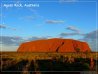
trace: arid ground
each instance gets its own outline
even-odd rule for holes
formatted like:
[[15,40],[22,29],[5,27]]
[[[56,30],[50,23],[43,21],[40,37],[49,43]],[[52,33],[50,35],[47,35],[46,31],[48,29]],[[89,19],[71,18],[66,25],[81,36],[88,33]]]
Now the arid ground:
[[[1,52],[0,55],[1,56],[0,63],[0,69],[2,74],[45,74],[49,73],[49,74],[53,72],[59,72],[57,73],[61,72],[65,74],[65,72],[67,72],[66,74],[74,74],[74,72],[76,72],[75,74],[82,74],[80,73],[79,72],[79,71],[83,72],[86,71],[90,71],[94,73],[92,74],[96,74],[98,63],[98,55],[97,57],[98,53],[97,52],[87,53],[88,52],[84,53],[79,53],[81,52],[75,53],[34,53],[30,52],[26,53],[28,52],[23,53],[19,52]],[[73,73],[68,73],[71,72],[72,72],[73,70]],[[88,72],[84,73],[84,74],[88,74],[86,73]]]

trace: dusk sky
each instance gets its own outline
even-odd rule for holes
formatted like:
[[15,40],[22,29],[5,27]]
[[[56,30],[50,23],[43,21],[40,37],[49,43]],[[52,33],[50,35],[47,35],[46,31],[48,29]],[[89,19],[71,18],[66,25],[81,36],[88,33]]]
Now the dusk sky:
[[[0,25],[1,33],[0,38],[1,36],[0,45],[2,45],[2,50],[7,51],[12,50],[10,51],[15,51],[21,42],[23,42],[33,40],[49,38],[68,38],[86,41],[89,42],[88,40],[90,39],[94,39],[93,42],[96,38],[96,33],[98,33],[97,26],[96,28],[97,22],[97,17],[96,10],[97,12],[96,0],[42,0],[34,0],[30,1],[18,0],[2,0],[0,3],[2,3],[2,6],[0,7],[1,11],[0,18],[1,16],[1,21]],[[16,7],[15,4],[20,5],[22,6],[20,7]],[[11,4],[13,5],[9,7],[6,5],[9,5]],[[91,48],[93,48],[93,46],[94,45],[91,45]],[[16,47],[11,49],[9,48],[14,47],[14,46]],[[31,7],[26,5],[30,5],[31,3]],[[94,46],[94,51],[96,50]],[[90,44],[93,44],[92,43],[88,43]],[[7,43],[8,41],[8,45]],[[12,45],[11,43],[12,41]],[[9,44],[10,42],[10,46]]]

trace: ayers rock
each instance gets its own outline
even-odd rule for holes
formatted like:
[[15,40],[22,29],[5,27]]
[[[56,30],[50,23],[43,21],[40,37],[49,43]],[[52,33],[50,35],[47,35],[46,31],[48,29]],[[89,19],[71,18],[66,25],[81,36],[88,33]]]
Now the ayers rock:
[[24,43],[21,44],[17,51],[20,52],[76,52],[76,49],[79,48],[80,50],[78,51],[82,52],[91,51],[89,45],[85,42],[77,41],[79,40],[67,39],[54,38],[52,39],[38,40]]

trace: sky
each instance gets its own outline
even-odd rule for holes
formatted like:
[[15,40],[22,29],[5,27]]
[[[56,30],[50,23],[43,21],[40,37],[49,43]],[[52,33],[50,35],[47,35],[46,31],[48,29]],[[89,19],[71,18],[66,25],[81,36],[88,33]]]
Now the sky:
[[[98,44],[92,45],[92,42],[96,44],[96,33],[98,33],[97,27],[97,11],[96,0],[1,0],[0,2],[1,4],[1,8],[0,6],[1,11],[0,18],[1,21],[0,26],[1,35],[0,36],[1,37],[0,44],[2,48],[3,51],[13,51],[17,49],[19,45],[23,42],[35,40],[39,39],[56,38],[68,38],[72,39],[81,40],[88,42],[92,49],[93,50],[95,51],[96,49],[95,45],[97,45]],[[22,5],[20,6],[15,6],[17,5]],[[92,41],[94,41],[95,39],[95,42]]]

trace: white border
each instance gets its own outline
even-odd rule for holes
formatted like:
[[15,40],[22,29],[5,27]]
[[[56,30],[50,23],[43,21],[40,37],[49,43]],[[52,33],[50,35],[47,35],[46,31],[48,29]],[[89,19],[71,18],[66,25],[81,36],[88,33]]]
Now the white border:
[[[84,72],[97,72],[97,68],[98,68],[96,65],[96,71],[29,71],[30,72],[81,72],[79,73]],[[98,25],[97,18],[97,14],[98,16],[97,11],[97,1],[75,1],[76,2],[88,2],[86,3],[91,2],[92,4],[92,2],[96,3],[96,31],[98,28],[97,23]],[[3,23],[2,20],[3,13],[2,12],[2,2],[17,2],[15,1],[1,1],[1,11],[0,9],[1,13],[1,22],[0,20],[1,24]],[[18,1],[21,2],[57,2],[57,3],[61,1]],[[1,66],[1,72],[23,72],[21,71],[2,71],[2,64]],[[96,32],[96,52],[97,50],[97,40],[98,34]],[[68,2],[73,3],[74,1],[72,2],[70,1],[64,1],[61,3],[66,2],[64,3]],[[2,28],[0,31],[1,31],[0,35],[2,36]],[[96,60],[97,58],[97,52],[96,54]],[[1,56],[0,58],[1,58],[2,61],[2,55]],[[1,45],[1,49],[2,51],[2,46]],[[0,38],[1,40],[3,39],[1,38]],[[28,71],[24,71],[27,72],[28,72]],[[1,51],[1,54],[2,54],[2,53]],[[2,63],[2,62],[1,61],[1,63]],[[97,62],[96,63],[97,65]]]
[[[59,1],[18,1],[21,2],[58,2],[56,3],[61,2],[63,3],[64,2],[98,2],[96,1],[78,1],[80,0],[74,1],[65,1],[67,0],[63,1],[57,0]],[[1,1],[4,2],[18,2],[16,1]]]
[[[1,15],[1,19],[0,17],[1,21],[0,19],[0,24],[4,23],[2,21],[2,2],[0,3],[1,7],[0,9]],[[2,29],[0,29],[0,35],[2,36]],[[0,45],[0,51],[1,51],[2,51],[2,45]],[[0,56],[0,60],[3,60],[2,59],[2,55]],[[2,37],[1,36],[0,38],[2,41]],[[0,52],[0,54],[3,54],[2,53],[2,52]],[[2,66],[2,65],[1,66],[1,68],[2,69]],[[2,64],[2,62],[2,61],[1,62],[1,63]],[[3,70],[0,71],[3,72],[1,71]]]
[[[97,2],[96,0],[96,29],[97,31],[98,29],[98,18],[97,20],[98,16],[98,10],[97,12],[98,8],[97,5],[98,7]],[[96,30],[96,50],[97,53],[97,49],[98,41],[97,43],[98,39],[98,37],[97,39],[98,35]],[[96,67],[96,72],[98,70],[98,66],[97,65]],[[98,60],[97,56],[98,56],[96,52],[96,58]],[[96,61],[96,66],[97,64],[97,63]]]

